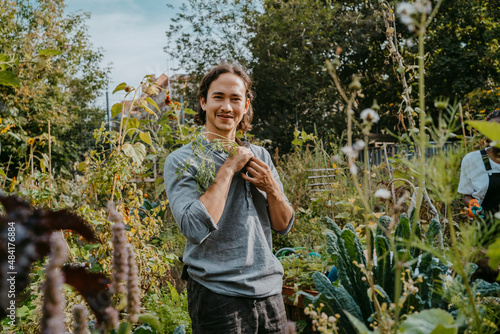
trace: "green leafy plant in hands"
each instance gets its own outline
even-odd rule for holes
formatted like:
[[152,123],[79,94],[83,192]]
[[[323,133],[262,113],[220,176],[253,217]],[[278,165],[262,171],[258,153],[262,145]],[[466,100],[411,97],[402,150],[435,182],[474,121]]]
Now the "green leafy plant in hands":
[[218,138],[215,139],[212,144],[207,144],[207,138],[204,136],[210,132],[205,132],[205,134],[196,134],[192,143],[192,152],[191,156],[180,164],[177,168],[176,173],[179,179],[185,174],[194,163],[193,157],[199,161],[198,167],[195,178],[197,189],[202,195],[207,190],[209,186],[215,182],[216,176],[215,163],[213,159],[213,154],[216,152],[226,152],[230,158],[234,157],[237,153],[238,144],[224,137]]

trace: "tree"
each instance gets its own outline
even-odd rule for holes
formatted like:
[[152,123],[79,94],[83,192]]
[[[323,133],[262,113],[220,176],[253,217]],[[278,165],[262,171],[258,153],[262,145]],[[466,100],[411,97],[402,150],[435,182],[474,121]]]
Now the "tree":
[[345,88],[350,82],[353,74],[362,77],[364,97],[359,99],[359,109],[370,106],[375,98],[384,100],[383,94],[394,86],[386,85],[391,81],[383,79],[387,69],[384,63],[385,57],[379,45],[385,40],[380,28],[382,23],[370,4],[364,1],[295,0],[286,2],[268,1],[264,2],[264,12],[257,14],[249,26],[254,36],[250,41],[249,48],[255,57],[251,66],[256,82],[256,122],[260,136],[272,139],[281,150],[289,151],[295,127],[310,132],[317,131],[322,138],[340,137],[345,127],[345,103],[325,69],[325,60],[338,57],[341,65],[338,69],[338,75]]
[[500,33],[500,5],[499,1],[481,0],[462,1],[446,1],[440,9],[429,31],[429,40],[425,46],[429,54],[429,61],[427,78],[429,98],[432,99],[442,95],[452,99],[456,98],[465,102],[469,102],[466,95],[477,89],[498,87],[500,83],[500,56],[498,40]]
[[[81,129],[88,123],[95,127],[105,120],[105,111],[94,108],[92,104],[99,92],[107,83],[108,69],[100,66],[103,56],[100,51],[92,49],[85,23],[86,15],[80,13],[64,16],[64,0],[39,0],[32,2],[18,1],[1,1],[0,6],[1,29],[0,40],[0,53],[15,59],[12,70],[19,80],[19,87],[0,85],[0,113],[3,129],[9,124],[9,128],[1,134],[1,159],[3,167],[11,160],[10,171],[25,167],[30,163],[28,156],[32,146],[36,146],[35,155],[41,158],[43,153],[47,154],[48,120],[51,124],[51,137],[56,140],[52,143],[52,165],[68,169],[84,152],[79,142],[92,135],[93,129]],[[12,172],[8,175],[16,175]]]
[[[272,139],[273,145],[286,152],[290,149],[294,128],[312,133],[315,129],[322,138],[340,137],[345,127],[344,102],[325,69],[325,60],[339,59],[337,74],[342,85],[347,87],[353,74],[361,77],[362,95],[357,98],[357,113],[371,106],[375,98],[381,108],[382,119],[374,130],[386,128],[398,132],[408,131],[408,120],[403,116],[407,106],[415,108],[414,102],[417,92],[417,49],[408,42],[413,36],[406,26],[393,19],[396,36],[395,46],[407,64],[404,68],[391,60],[392,52],[386,40],[387,29],[382,12],[381,1],[352,0],[348,1],[320,0],[272,0],[252,1],[253,6],[247,5],[250,1],[211,0],[206,13],[195,9],[190,16],[179,16],[177,28],[166,34],[179,46],[176,55],[182,57],[185,67],[200,72],[221,59],[233,59],[247,64],[254,78],[256,90],[254,131],[259,137]],[[495,36],[499,35],[499,5],[492,1],[480,0],[458,0],[445,2],[429,27],[426,39],[426,76],[429,114],[434,114],[433,100],[441,95],[466,101],[466,94],[486,86],[495,88],[499,78],[498,44]],[[402,103],[405,88],[400,84],[401,74],[405,74],[409,102]],[[387,12],[394,13],[398,1],[384,1],[388,5]],[[203,8],[200,0],[190,0],[192,8]],[[231,26],[223,33],[214,23]],[[194,33],[179,33],[189,28],[184,24],[192,24]],[[232,49],[232,45],[244,45],[244,48]],[[188,59],[195,54],[195,60]]]

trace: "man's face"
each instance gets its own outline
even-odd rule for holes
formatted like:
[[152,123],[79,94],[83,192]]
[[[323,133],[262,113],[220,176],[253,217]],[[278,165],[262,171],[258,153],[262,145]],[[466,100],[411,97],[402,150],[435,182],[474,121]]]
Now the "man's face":
[[205,126],[208,132],[214,133],[232,140],[234,140],[236,130],[244,115],[247,112],[250,102],[246,97],[246,88],[244,83],[240,77],[232,73],[224,73],[211,83],[208,91],[206,100],[202,97],[200,102],[202,107],[206,112],[206,122]]

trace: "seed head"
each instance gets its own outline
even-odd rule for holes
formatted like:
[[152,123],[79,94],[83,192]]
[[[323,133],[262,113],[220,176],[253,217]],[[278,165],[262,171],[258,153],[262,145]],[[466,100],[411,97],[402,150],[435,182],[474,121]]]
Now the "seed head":
[[353,75],[352,78],[352,80],[348,87],[349,87],[350,90],[356,91],[361,89],[362,87],[361,82],[360,84],[360,79],[357,75]]
[[357,140],[353,145],[353,149],[357,151],[360,151],[364,149],[365,147],[366,146],[364,141],[362,140]]
[[132,245],[128,244],[127,246],[128,254],[128,268],[129,266],[127,285],[127,307],[128,317],[129,321],[134,322],[138,322],[138,315],[140,312],[140,291],[138,273],[137,265],[136,260],[136,256],[134,251]]
[[374,195],[376,197],[384,199],[389,199],[391,194],[388,190],[384,188],[379,188],[381,189],[377,189]]
[[361,112],[360,117],[365,123],[374,123],[378,122],[380,118],[376,111],[370,108],[366,108],[368,109],[365,109]]

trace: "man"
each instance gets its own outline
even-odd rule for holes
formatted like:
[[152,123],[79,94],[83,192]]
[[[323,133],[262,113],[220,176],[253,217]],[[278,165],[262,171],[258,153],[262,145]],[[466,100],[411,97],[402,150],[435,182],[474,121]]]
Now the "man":
[[252,118],[252,82],[245,70],[234,64],[225,63],[212,68],[202,79],[197,96],[200,103],[195,121],[198,125],[205,125],[204,144],[208,150],[217,138],[239,143],[235,154],[230,156],[224,151],[216,151],[211,155],[216,168],[215,181],[201,194],[197,189],[196,180],[200,159],[196,159],[182,175],[176,175],[176,169],[193,156],[193,143],[188,144],[170,154],[166,159],[164,172],[166,190],[173,216],[187,239],[183,260],[188,269],[188,306],[194,333],[282,333],[287,322],[281,293],[283,269],[279,261],[272,253],[271,229],[281,234],[286,234],[292,226],[294,211],[283,193],[282,186],[269,154],[264,148],[253,145],[245,147],[236,137],[236,131],[249,131]]
[[[462,160],[460,180],[458,192],[464,195],[464,204],[469,207],[469,215],[472,217],[478,214],[485,214],[487,218],[500,210],[500,149],[495,147],[489,147],[479,151],[475,151],[468,154]],[[500,108],[486,116],[487,121],[500,123]]]
[[[464,204],[469,207],[469,217],[484,216],[486,225],[480,225],[480,245],[486,247],[494,241],[499,234],[498,227],[493,224],[493,215],[500,210],[500,149],[493,147],[489,147],[479,151],[475,151],[468,154],[462,159],[460,180],[458,192],[464,195]],[[491,268],[489,264],[489,258],[485,256],[486,249],[483,249],[478,256],[472,259],[478,266],[471,279],[474,280],[480,278],[491,283],[496,282],[498,276],[500,272],[500,267],[496,269]],[[500,122],[500,109],[489,114],[485,119],[490,122]]]

